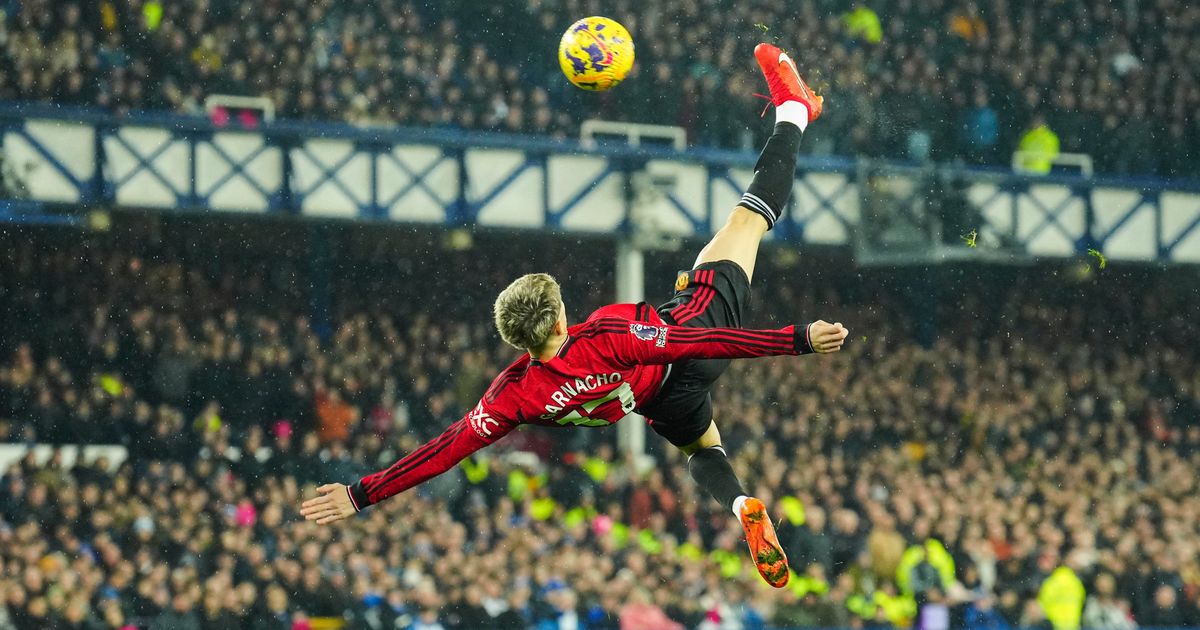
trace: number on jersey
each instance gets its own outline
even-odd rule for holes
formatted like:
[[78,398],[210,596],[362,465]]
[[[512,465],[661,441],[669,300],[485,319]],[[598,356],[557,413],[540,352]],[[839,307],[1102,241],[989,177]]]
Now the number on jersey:
[[579,426],[605,426],[611,423],[602,418],[593,418],[587,415],[602,405],[615,399],[620,399],[622,412],[626,414],[632,412],[637,405],[631,388],[628,383],[622,383],[606,396],[601,398],[583,403],[567,414],[557,419],[556,422],[563,425],[572,424]]

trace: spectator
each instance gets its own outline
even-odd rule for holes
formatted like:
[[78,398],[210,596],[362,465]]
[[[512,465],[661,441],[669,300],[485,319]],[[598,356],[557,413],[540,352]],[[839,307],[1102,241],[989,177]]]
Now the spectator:
[[415,621],[409,626],[409,630],[445,630],[445,627],[439,622],[437,611],[432,608],[426,608],[421,611]]
[[[1039,589],[1037,601],[1047,621],[1053,626],[1054,630],[1079,630],[1081,623],[1082,611],[1085,599],[1085,589],[1075,572],[1067,566],[1059,566],[1047,577]],[[1036,623],[1040,620],[1035,616],[1028,618]]]
[[1034,116],[1028,128],[1022,136],[1017,149],[1020,154],[1016,165],[1020,170],[1035,174],[1046,174],[1050,173],[1054,160],[1059,156],[1059,137],[1047,125],[1044,118],[1040,114]]
[[340,392],[336,389],[324,390],[317,390],[315,397],[316,416],[319,422],[318,434],[322,443],[328,443],[336,441],[344,441],[349,437],[351,426],[357,422],[357,412],[350,404],[343,400]]
[[1188,626],[1191,620],[1187,617],[1179,604],[1177,591],[1171,585],[1162,584],[1155,589],[1153,595],[1153,604],[1147,612],[1139,621],[1141,625],[1148,627],[1177,628]]
[[842,17],[847,31],[850,36],[872,44],[878,44],[882,38],[882,28],[878,14],[865,5],[859,5]]
[[887,579],[895,576],[905,550],[904,538],[896,530],[894,524],[894,518],[884,512],[878,511],[872,517],[875,523],[866,541],[867,548],[870,556],[870,567],[875,577],[879,579]]
[[201,620],[195,609],[192,601],[187,593],[179,592],[172,598],[170,608],[158,615],[151,626],[152,630],[201,630]]
[[506,609],[494,618],[494,627],[504,630],[521,630],[529,627],[533,620],[532,611],[529,604],[530,594],[528,588],[518,588],[509,595]]
[[1159,164],[1160,156],[1155,147],[1164,145],[1155,142],[1155,135],[1161,131],[1155,129],[1152,122],[1148,118],[1147,104],[1136,100],[1125,113],[1116,133],[1121,150],[1115,156],[1116,172],[1122,174],[1153,173],[1162,171]]
[[574,591],[566,588],[553,589],[546,597],[552,607],[552,617],[538,624],[538,630],[581,630],[586,627],[584,616],[578,606],[578,599]]
[[949,28],[950,32],[968,42],[980,42],[985,41],[988,35],[987,24],[980,15],[978,7],[974,2],[968,2],[966,6],[954,12],[949,19]]
[[289,611],[289,603],[287,594],[281,586],[273,583],[267,587],[265,604],[254,618],[252,627],[256,630],[277,630],[291,627],[292,615]]
[[983,89],[976,89],[972,107],[965,115],[962,133],[963,153],[972,163],[981,164],[990,163],[995,160],[995,153],[999,139],[1000,123],[996,111],[989,106],[987,95]]
[[1088,596],[1083,612],[1082,623],[1084,627],[1097,630],[1132,630],[1138,626],[1133,620],[1130,612],[1128,603],[1117,598],[1115,594],[1116,590],[1116,583],[1114,577],[1108,573],[1101,573],[1095,580],[1094,592]]
[[630,597],[630,602],[620,612],[620,630],[683,630],[684,626],[668,618],[663,610],[652,603],[647,593],[640,589],[634,591]]
[[860,525],[860,519],[858,513],[850,509],[842,508],[835,512],[830,537],[833,567],[835,571],[844,570],[852,565],[857,558],[865,537]]
[[1009,630],[1011,626],[994,606],[994,599],[988,595],[984,595],[975,598],[966,605],[964,612],[964,627],[970,630]]
[[925,594],[924,601],[919,607],[915,628],[919,630],[950,630],[950,609],[945,600],[940,588],[934,587]]
[[833,543],[826,532],[825,512],[820,506],[809,506],[803,511],[804,523],[798,526],[787,524],[781,526],[778,530],[791,564],[797,567],[807,567],[815,562],[827,572],[833,571]]

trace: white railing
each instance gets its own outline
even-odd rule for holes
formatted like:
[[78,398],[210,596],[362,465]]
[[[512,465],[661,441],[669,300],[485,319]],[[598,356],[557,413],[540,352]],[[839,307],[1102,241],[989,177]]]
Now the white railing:
[[596,148],[596,136],[604,136],[623,137],[630,146],[641,146],[642,140],[646,138],[655,138],[669,141],[671,147],[677,150],[684,150],[687,146],[687,139],[686,130],[682,127],[590,119],[583,122],[580,130],[581,144],[586,148]]
[[1025,160],[1028,159],[1048,161],[1052,166],[1063,166],[1077,168],[1083,177],[1092,177],[1094,173],[1092,157],[1088,154],[1074,153],[1061,153],[1049,158],[1042,152],[1026,151],[1017,151],[1013,153],[1011,164],[1014,172],[1034,175],[1041,174],[1024,167]]
[[207,96],[204,103],[205,112],[211,117],[216,109],[221,108],[229,110],[253,110],[261,112],[262,122],[272,122],[275,118],[275,105],[270,99],[263,97],[253,97],[217,94]]

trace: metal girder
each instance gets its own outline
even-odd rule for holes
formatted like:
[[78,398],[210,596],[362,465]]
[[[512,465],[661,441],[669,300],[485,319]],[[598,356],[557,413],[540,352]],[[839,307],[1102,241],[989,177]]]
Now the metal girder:
[[[204,119],[156,115],[114,117],[93,111],[32,105],[0,105],[0,145],[36,185],[0,188],[31,191],[29,201],[209,210],[239,205],[244,194],[247,211],[421,221],[454,225],[490,225],[578,231],[624,231],[631,176],[661,164],[660,193],[651,209],[676,236],[706,236],[740,193],[756,159],[753,153],[657,147],[600,146],[588,148],[574,142],[521,136],[436,129],[364,129],[342,124],[275,122],[250,130],[216,126]],[[917,179],[917,171],[963,182],[987,201],[971,204],[980,212],[1012,206],[1012,232],[1021,248],[1052,232],[1053,238],[1040,240],[1043,255],[1071,255],[1090,247],[1115,249],[1166,262],[1200,259],[1200,182],[1029,175],[958,167],[915,168],[872,161],[893,177]],[[772,234],[775,240],[800,244],[849,242],[840,229],[815,234],[807,228],[817,219],[824,227],[839,224],[847,234],[861,221],[856,196],[862,193],[856,160],[801,158],[789,211]],[[1045,186],[1063,186],[1063,199],[1047,198]],[[223,146],[225,132],[254,137]],[[992,212],[988,221],[1008,221]],[[1168,192],[1173,204],[1161,201]]]

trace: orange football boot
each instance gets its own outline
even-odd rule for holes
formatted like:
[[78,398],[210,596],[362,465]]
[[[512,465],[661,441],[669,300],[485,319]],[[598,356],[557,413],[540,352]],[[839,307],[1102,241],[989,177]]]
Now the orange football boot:
[[755,57],[768,83],[772,101],[777,106],[787,101],[797,101],[803,103],[808,109],[810,123],[820,117],[823,109],[823,97],[815,94],[807,85],[799,74],[794,62],[787,54],[774,45],[760,42],[755,49]]
[[763,502],[756,498],[748,497],[741,509],[740,518],[752,558],[758,571],[767,583],[776,588],[783,588],[789,581],[789,565]]

